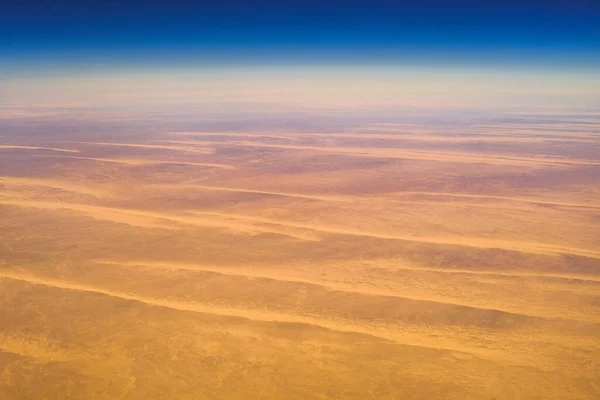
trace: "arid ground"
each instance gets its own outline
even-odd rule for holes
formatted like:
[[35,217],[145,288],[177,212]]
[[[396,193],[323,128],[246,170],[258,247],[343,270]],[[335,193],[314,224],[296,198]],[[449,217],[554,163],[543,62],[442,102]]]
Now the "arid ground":
[[447,122],[364,122],[320,128],[318,122],[298,127],[236,125],[193,129],[178,124],[116,130],[102,129],[102,120],[47,129],[43,115],[20,122],[4,116],[0,142],[0,399],[600,399],[600,119],[596,113],[558,116],[506,115],[499,119],[469,118]]

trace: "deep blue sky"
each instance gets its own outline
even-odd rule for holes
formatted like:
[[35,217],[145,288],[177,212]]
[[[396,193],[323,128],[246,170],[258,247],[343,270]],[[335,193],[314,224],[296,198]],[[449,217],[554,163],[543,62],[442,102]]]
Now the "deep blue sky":
[[0,0],[0,63],[12,64],[55,62],[62,65],[73,63],[141,64],[182,63],[308,63],[412,63],[471,64],[475,63],[591,66],[600,65],[600,0],[497,1],[493,0],[463,1],[424,0],[420,1],[285,1],[150,1],[140,2],[114,1],[32,1]]

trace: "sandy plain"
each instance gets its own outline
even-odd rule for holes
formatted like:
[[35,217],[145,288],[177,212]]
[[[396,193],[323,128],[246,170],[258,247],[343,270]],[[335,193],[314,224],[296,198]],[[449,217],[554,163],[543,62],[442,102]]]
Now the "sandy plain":
[[11,134],[3,127],[0,148],[0,399],[599,399],[600,390],[600,118],[588,115],[551,123],[529,122],[438,124],[362,124],[338,130],[159,130],[128,135],[76,132]]

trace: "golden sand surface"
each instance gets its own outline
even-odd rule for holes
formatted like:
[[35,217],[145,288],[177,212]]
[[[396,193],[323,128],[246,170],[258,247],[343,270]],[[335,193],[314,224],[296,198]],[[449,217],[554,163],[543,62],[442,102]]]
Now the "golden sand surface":
[[268,129],[262,130],[168,130],[128,136],[72,133],[0,136],[0,399],[600,399],[600,119],[588,116],[559,123],[488,123],[456,125],[364,124],[337,131]]

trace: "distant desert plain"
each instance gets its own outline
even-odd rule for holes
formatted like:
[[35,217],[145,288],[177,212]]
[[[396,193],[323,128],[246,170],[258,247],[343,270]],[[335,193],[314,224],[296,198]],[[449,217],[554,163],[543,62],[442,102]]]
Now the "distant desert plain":
[[70,129],[46,131],[43,124],[3,126],[0,138],[0,399],[600,399],[600,118],[592,113],[559,117],[509,117],[492,121],[467,119],[452,123],[369,122],[336,128],[171,129],[167,123],[155,128],[116,132]]

